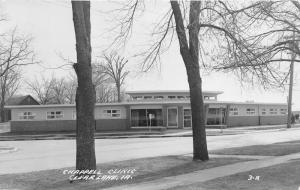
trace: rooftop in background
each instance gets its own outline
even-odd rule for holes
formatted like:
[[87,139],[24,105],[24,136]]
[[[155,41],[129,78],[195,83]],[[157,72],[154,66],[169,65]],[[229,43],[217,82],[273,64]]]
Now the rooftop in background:
[[[147,91],[126,91],[126,94],[130,94],[128,95],[135,94],[155,94],[160,93],[164,94],[175,93],[188,93],[189,95],[189,90],[149,90]],[[224,92],[222,91],[203,91],[203,94],[221,94]]]
[[[190,94],[188,90],[157,90],[153,91],[128,91],[125,93],[131,96],[130,101],[152,100],[160,100],[164,99],[165,100],[184,99],[188,99],[190,98]],[[205,100],[217,100],[217,95],[224,93],[221,91],[203,91],[203,96]]]
[[11,97],[6,101],[5,105],[41,105],[30,95],[26,95],[24,96],[15,96]]
[[[161,100],[154,100],[138,101],[124,102],[104,103],[96,103],[95,106],[111,107],[112,106],[123,106],[130,105],[128,106],[137,105],[167,105],[184,104],[188,105],[190,104],[190,100],[186,99],[181,99],[183,100],[167,100],[169,101]],[[204,100],[205,105],[206,104],[213,105],[225,105],[223,106],[230,105],[248,105],[273,106],[287,106],[287,103],[278,103],[258,102],[244,102],[224,101],[214,101]],[[9,105],[5,106],[5,108],[12,109],[20,108],[24,109],[29,108],[59,108],[66,107],[66,108],[70,107],[74,108],[77,106],[74,104],[48,104],[46,105]]]

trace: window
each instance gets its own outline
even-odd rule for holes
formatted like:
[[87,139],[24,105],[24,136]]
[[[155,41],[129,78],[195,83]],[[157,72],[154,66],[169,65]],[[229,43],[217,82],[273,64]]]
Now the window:
[[280,114],[285,115],[287,114],[287,109],[283,109],[285,108],[281,109],[280,110]]
[[262,108],[261,113],[262,115],[266,115],[266,113],[267,113],[265,108]]
[[238,115],[238,108],[236,107],[232,107],[234,108],[230,108],[230,115]]
[[163,99],[165,97],[161,96],[154,96],[154,99]]
[[132,96],[133,100],[141,100],[142,98],[142,96],[133,96],[133,98]]
[[121,110],[117,110],[111,109],[113,110],[104,110],[103,112],[105,117],[120,118],[121,116]]
[[216,115],[217,113],[217,109],[213,108],[209,108],[208,110],[208,114]]
[[63,118],[63,111],[49,111],[51,112],[47,112],[47,119],[59,119]]
[[271,115],[276,115],[277,113],[277,109],[274,108],[270,108],[269,111]]
[[144,99],[152,99],[152,96],[144,96]]
[[24,120],[30,120],[35,119],[35,114],[31,112],[24,112],[19,115],[19,119]]
[[168,99],[175,99],[177,97],[175,96],[168,96]]
[[246,110],[246,114],[249,115],[255,115],[255,109],[253,108],[247,108]]

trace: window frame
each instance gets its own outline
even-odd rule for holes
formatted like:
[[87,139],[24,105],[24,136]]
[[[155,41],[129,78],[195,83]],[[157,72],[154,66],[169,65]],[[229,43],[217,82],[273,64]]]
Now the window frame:
[[[287,109],[285,108],[280,108],[279,113],[282,115],[286,115],[287,113]],[[284,110],[284,111],[283,112],[283,110]]]
[[255,108],[246,108],[246,115],[255,115],[256,113],[256,112]]
[[234,116],[238,116],[239,115],[239,111],[238,107],[231,107],[229,110],[229,115]]
[[158,100],[164,99],[164,96],[161,95],[157,95],[152,98],[156,99],[160,99]]
[[278,115],[278,109],[276,108],[269,108],[269,114],[272,115]]
[[261,115],[267,115],[267,109],[266,108],[262,108],[261,111]]
[[[55,110],[55,111],[47,111],[46,114],[46,119],[49,120],[60,120],[64,118],[64,112],[61,110]],[[50,115],[53,116],[54,116],[54,118],[50,118],[48,117],[49,115],[48,113],[51,113]],[[61,112],[61,114],[57,114],[57,112]],[[53,115],[52,112],[54,113]],[[59,116],[61,117],[58,117]]]
[[121,109],[105,109],[104,108],[103,113],[104,118],[121,118]]
[[[34,120],[36,116],[36,114],[34,112],[30,111],[25,111],[19,114],[19,120]],[[29,117],[33,117],[34,118],[29,118]],[[28,113],[32,113],[30,114],[28,114]],[[26,115],[25,113],[26,113],[27,113]]]

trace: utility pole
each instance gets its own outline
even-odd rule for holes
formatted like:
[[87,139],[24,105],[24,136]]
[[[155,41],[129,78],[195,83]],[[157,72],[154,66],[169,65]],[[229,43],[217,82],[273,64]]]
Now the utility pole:
[[[293,85],[293,81],[294,65],[295,54],[293,51],[291,54],[290,75],[290,80],[289,87],[288,104],[288,115],[287,128],[291,128],[292,109],[292,99]],[[291,47],[294,51],[295,47],[293,46],[297,45],[295,43],[295,32],[293,32],[293,42],[291,43]]]

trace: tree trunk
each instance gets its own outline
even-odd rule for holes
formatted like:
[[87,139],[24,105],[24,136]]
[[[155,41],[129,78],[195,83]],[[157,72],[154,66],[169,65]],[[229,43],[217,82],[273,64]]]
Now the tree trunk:
[[205,120],[205,113],[203,97],[202,92],[202,81],[200,77],[199,70],[192,69],[188,70],[187,69],[188,76],[188,80],[190,91],[190,98],[192,113],[192,119],[193,141],[193,159],[196,160],[200,160],[204,161],[209,159],[208,155],[206,139]]
[[7,74],[8,76],[7,72],[3,77],[2,75],[1,88],[1,95],[0,110],[1,122],[5,122],[5,112],[4,108],[5,104],[6,91],[7,85]]
[[90,32],[91,28],[90,23],[90,1],[72,1],[73,19],[75,31],[76,40],[77,62],[74,66],[78,81],[78,85],[76,93],[76,100],[77,122],[77,132],[76,143],[77,147],[76,158],[76,169],[79,170],[92,169],[96,169],[95,145],[94,140],[95,123],[94,120],[95,92],[92,80],[91,53]]
[[117,94],[118,102],[121,102],[121,91],[120,84],[117,84],[116,86],[117,90]]
[[209,159],[207,148],[206,138],[205,123],[205,118],[204,105],[202,93],[202,81],[200,76],[199,55],[199,41],[198,37],[199,33],[199,29],[198,25],[199,23],[200,5],[201,1],[191,1],[190,3],[189,26],[188,24],[189,36],[189,42],[188,42],[185,30],[186,30],[184,24],[179,4],[177,1],[171,1],[171,4],[175,20],[176,26],[176,31],[179,43],[181,56],[182,56],[186,69],[188,77],[188,81],[190,90],[190,99],[192,114],[193,145],[193,160],[200,160],[204,161]]
[[5,102],[4,104],[3,100],[1,100],[0,108],[1,118],[1,122],[5,122],[5,108],[4,110]]

